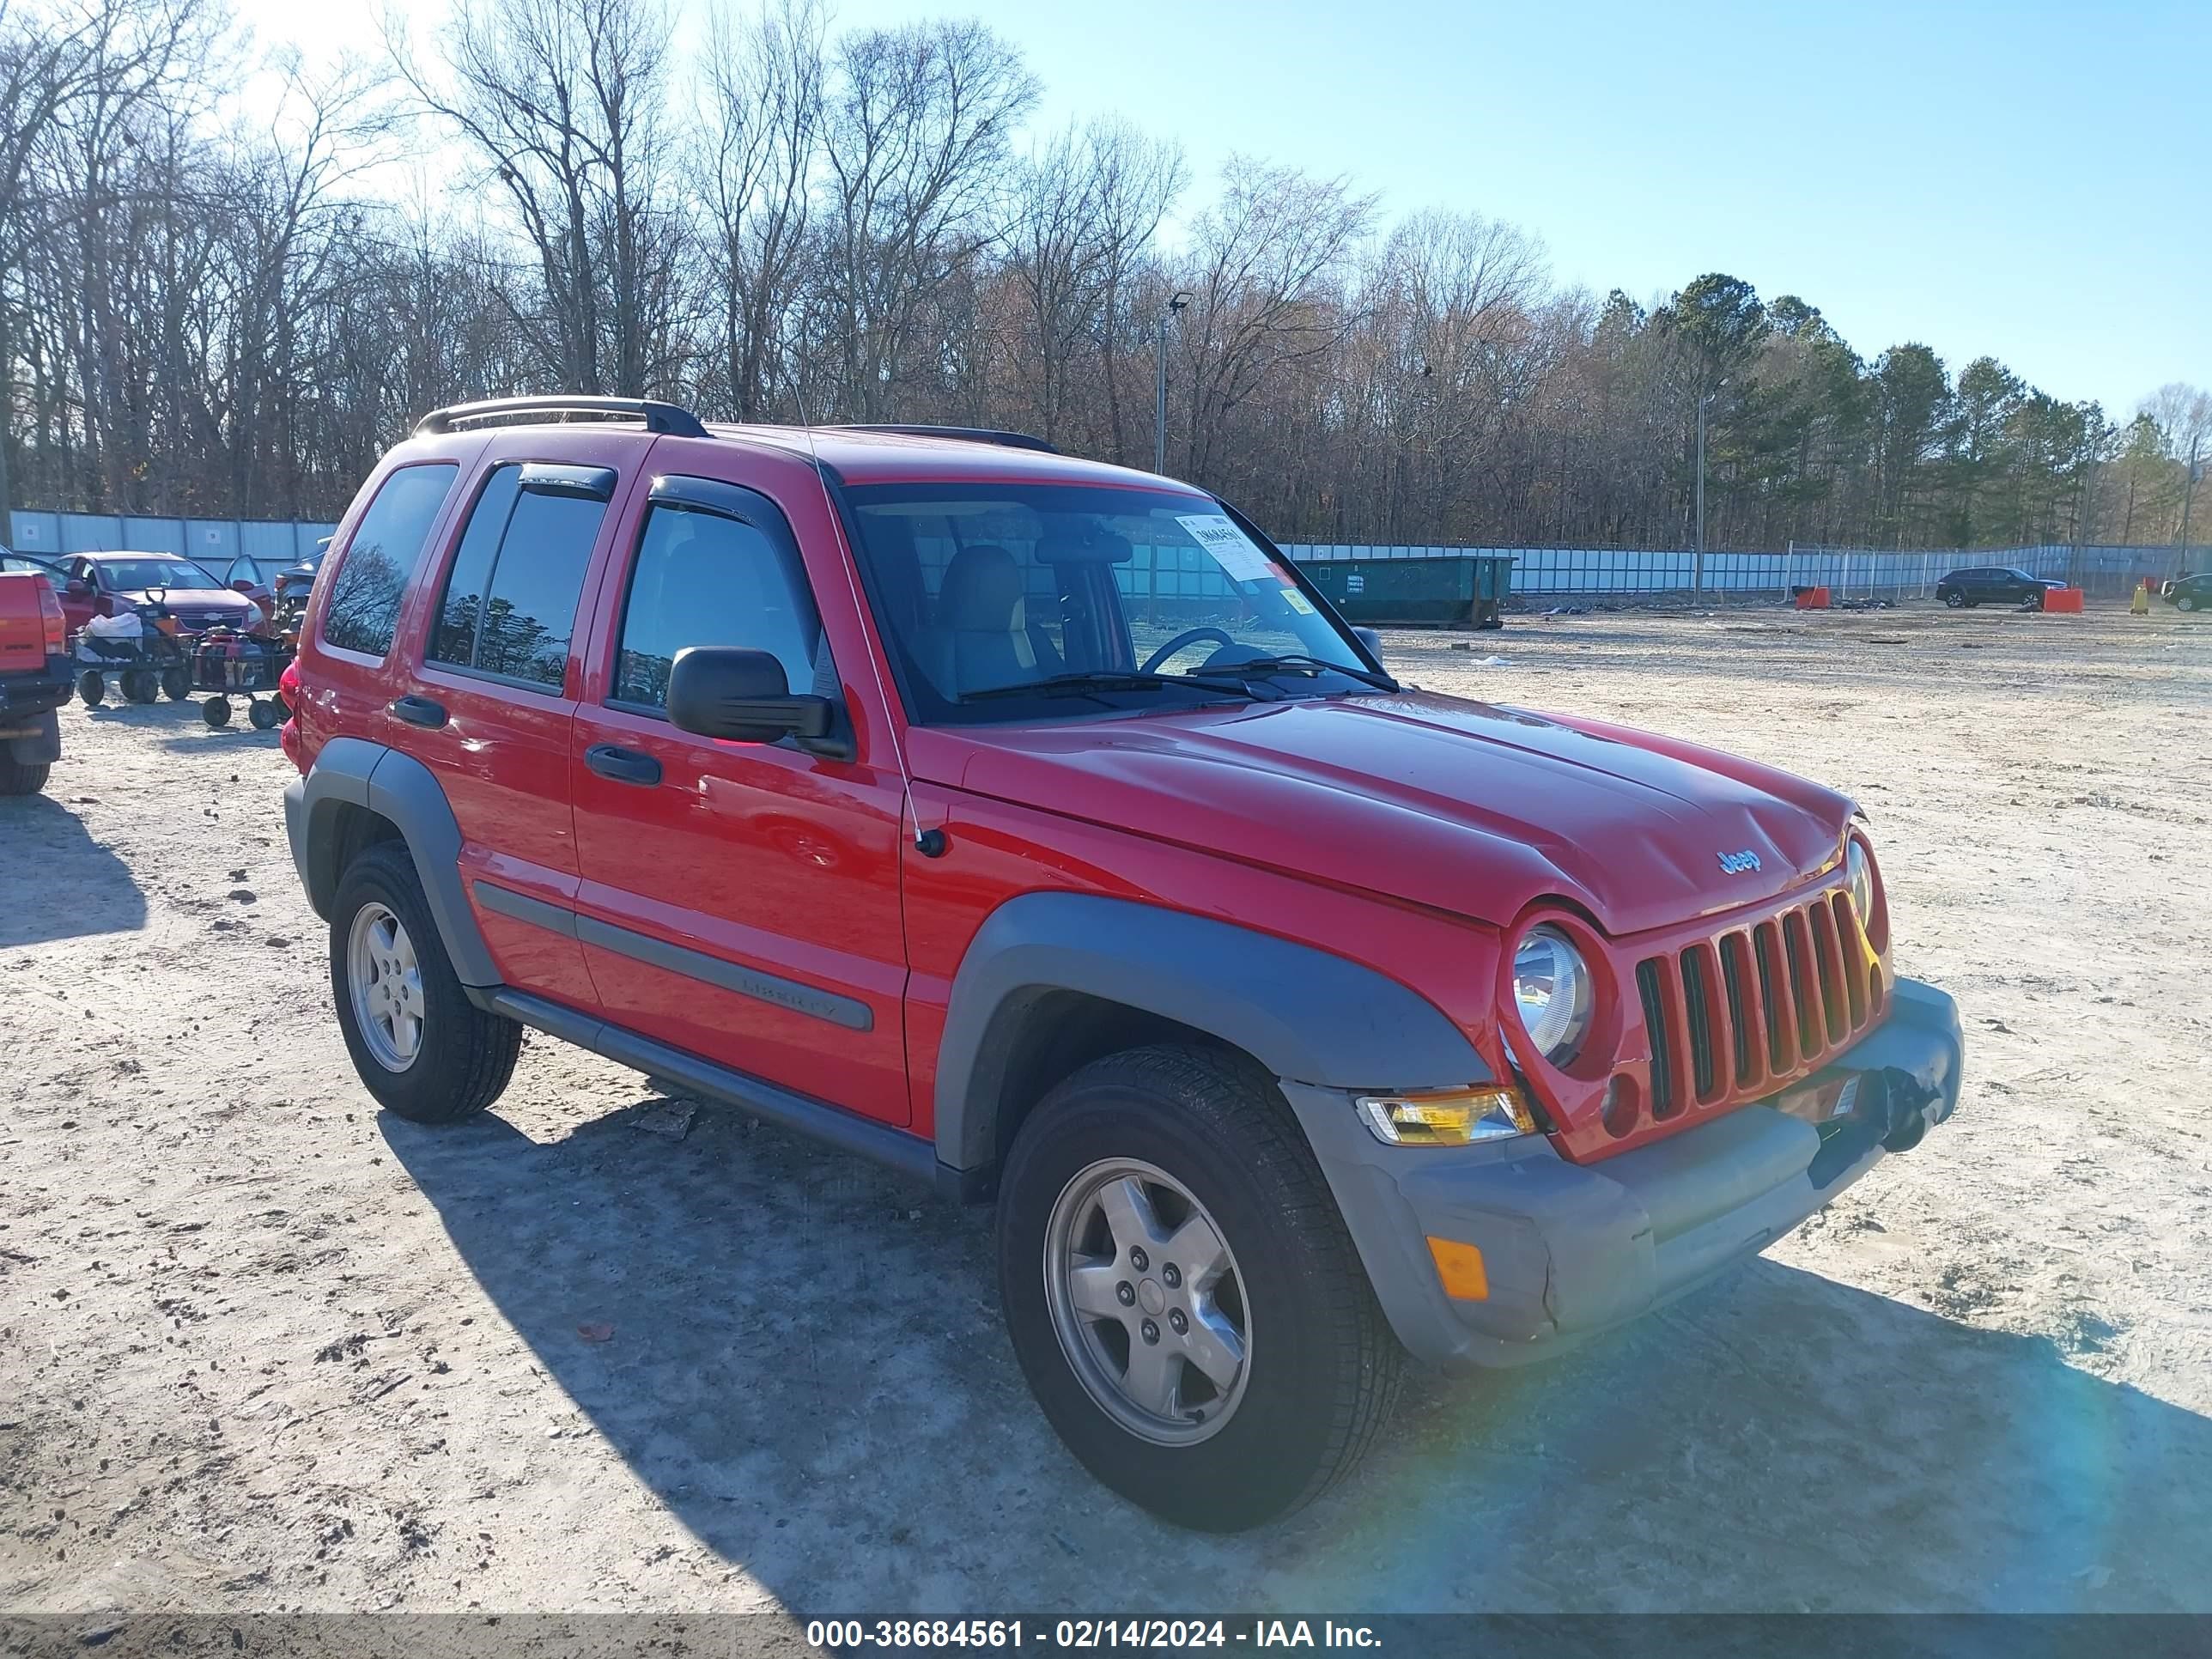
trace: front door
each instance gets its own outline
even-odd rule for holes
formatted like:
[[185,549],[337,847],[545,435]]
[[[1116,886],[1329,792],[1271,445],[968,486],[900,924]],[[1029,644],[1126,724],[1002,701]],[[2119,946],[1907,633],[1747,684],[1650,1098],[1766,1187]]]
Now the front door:
[[574,726],[572,784],[580,872],[578,932],[606,1017],[614,1023],[787,1089],[895,1124],[909,1121],[902,1010],[907,971],[900,912],[899,849],[903,793],[894,757],[856,745],[848,730],[834,745],[723,743],[676,730],[665,714],[670,665],[686,646],[747,647],[778,656],[791,690],[845,697],[789,520],[768,495],[725,482],[660,477],[623,531],[602,600],[604,644]]

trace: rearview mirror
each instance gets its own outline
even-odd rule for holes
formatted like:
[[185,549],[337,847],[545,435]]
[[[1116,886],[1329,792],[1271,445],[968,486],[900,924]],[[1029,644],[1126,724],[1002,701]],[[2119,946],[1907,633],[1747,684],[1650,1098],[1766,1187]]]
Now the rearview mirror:
[[667,696],[668,715],[678,728],[700,735],[736,742],[771,743],[787,736],[818,740],[831,736],[836,705],[827,697],[791,695],[782,663],[770,653],[748,648],[693,647],[678,652],[672,665]]

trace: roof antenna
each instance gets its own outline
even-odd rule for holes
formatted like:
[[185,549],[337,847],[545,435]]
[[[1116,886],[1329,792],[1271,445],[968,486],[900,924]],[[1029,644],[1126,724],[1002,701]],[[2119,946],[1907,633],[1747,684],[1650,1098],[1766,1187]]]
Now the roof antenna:
[[[872,615],[858,584],[856,574],[857,549],[852,545],[843,518],[830,486],[828,472],[820,457],[811,423],[806,413],[804,389],[797,374],[788,376],[793,401],[829,522],[837,540],[842,564],[856,616],[866,618]],[[927,858],[941,857],[950,846],[946,833],[941,827],[922,828],[913,788],[912,775],[890,711],[897,707],[895,692],[885,682],[875,655],[871,652],[867,661],[879,693],[879,706],[886,711],[884,734],[901,778],[906,823],[913,827],[915,849]]]

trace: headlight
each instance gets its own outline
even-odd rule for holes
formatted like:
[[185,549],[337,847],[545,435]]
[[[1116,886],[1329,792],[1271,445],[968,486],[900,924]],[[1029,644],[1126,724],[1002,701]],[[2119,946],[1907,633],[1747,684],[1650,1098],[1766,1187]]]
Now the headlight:
[[1848,890],[1861,927],[1870,932],[1874,926],[1874,889],[1871,861],[1865,846],[1854,836],[1847,843],[1845,862]]
[[1562,931],[1547,924],[1531,929],[1517,947],[1513,963],[1513,991],[1519,1018],[1534,1048],[1547,1060],[1561,1064],[1570,1060],[1589,1027],[1594,998],[1589,972],[1582,955]]

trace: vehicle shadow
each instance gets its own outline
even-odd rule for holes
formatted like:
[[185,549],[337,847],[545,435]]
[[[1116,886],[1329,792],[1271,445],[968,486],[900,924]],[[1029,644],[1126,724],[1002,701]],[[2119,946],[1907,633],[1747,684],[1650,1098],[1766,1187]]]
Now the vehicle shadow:
[[125,861],[93,838],[78,816],[47,794],[0,799],[0,948],[97,934],[138,931],[146,925],[147,903]]
[[158,739],[158,746],[168,752],[204,757],[217,757],[240,748],[276,750],[281,746],[280,732],[275,727],[264,731],[252,727],[240,714],[227,727],[208,728],[196,717],[191,728]]
[[[165,698],[155,702],[143,703],[111,700],[88,708],[75,704],[85,719],[98,724],[123,726],[143,729],[163,729],[190,722],[197,724],[201,720],[198,701],[174,701]],[[63,717],[66,722],[70,713],[65,708]]]
[[1107,1494],[1061,1449],[1030,1400],[999,1322],[985,1212],[947,1208],[888,1176],[711,1106],[677,1139],[658,1099],[643,1098],[551,1144],[538,1145],[493,1115],[446,1131],[381,1118],[382,1133],[505,1318],[626,1464],[702,1540],[801,1617],[884,1609],[941,1614],[982,1610],[2097,1610],[2212,1607],[2203,1541],[2212,1535],[2212,1421],[2069,1366],[2049,1341],[1987,1332],[1765,1260],[1610,1340],[1553,1364],[1465,1382],[1421,1376],[1362,1472],[1295,1517],[1243,1538],[1174,1530]]

